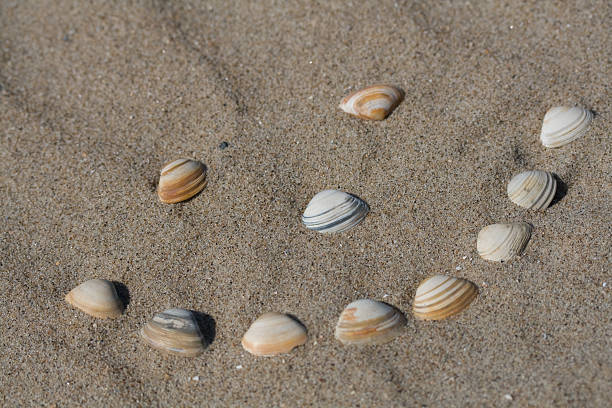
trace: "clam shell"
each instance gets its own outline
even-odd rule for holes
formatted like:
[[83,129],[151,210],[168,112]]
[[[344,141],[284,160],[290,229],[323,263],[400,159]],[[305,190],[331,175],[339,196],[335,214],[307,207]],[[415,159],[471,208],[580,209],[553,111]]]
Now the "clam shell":
[[173,308],[157,314],[141,329],[140,334],[145,342],[154,348],[171,354],[189,357],[197,356],[203,352],[206,346],[205,341],[194,315],[191,311],[185,309]]
[[413,311],[416,318],[422,320],[440,320],[459,313],[469,306],[477,295],[478,289],[473,283],[464,279],[441,275],[437,275],[423,280],[417,289],[413,305]]
[[294,348],[305,343],[307,339],[307,332],[304,326],[288,315],[274,312],[270,312],[262,315],[254,321],[242,338],[242,344],[243,348],[254,355],[263,356],[271,356],[289,352]]
[[403,91],[393,86],[387,85],[374,85],[354,92],[343,98],[339,106],[345,112],[363,119],[378,120],[383,120],[396,108],[403,99],[404,95]]
[[164,166],[160,174],[160,178],[157,192],[161,201],[165,203],[175,203],[186,200],[194,196],[202,190],[206,184],[206,167],[201,162],[188,159],[178,159]]
[[401,329],[405,326],[406,322],[405,318],[399,310],[385,303],[367,299],[362,299],[353,302],[348,305],[341,314],[337,323],[335,331],[335,337],[341,342],[346,345],[371,344],[382,344],[392,340],[401,333]]
[[545,171],[534,170],[520,173],[512,178],[507,187],[507,193],[511,201],[524,208],[538,210],[548,208],[556,193],[557,183],[553,174]]
[[307,228],[324,233],[345,231],[359,224],[365,217],[370,209],[364,201],[357,197],[341,191],[335,190],[325,190],[316,194],[311,200],[307,206],[302,217],[302,221]]
[[543,122],[540,138],[543,145],[550,148],[560,147],[571,142],[583,135],[586,131],[592,119],[593,115],[591,111],[581,107],[552,107],[545,115]]
[[116,318],[122,314],[124,306],[118,295],[115,287],[113,283],[107,280],[101,279],[93,279],[85,282],[72,289],[65,297],[66,301],[73,306],[92,316],[100,318]]
[[480,256],[484,259],[492,261],[506,261],[516,256],[521,255],[529,240],[531,235],[532,228],[530,224],[523,222],[515,222],[517,223],[499,224],[494,224],[487,226],[480,230],[477,239],[477,250]]

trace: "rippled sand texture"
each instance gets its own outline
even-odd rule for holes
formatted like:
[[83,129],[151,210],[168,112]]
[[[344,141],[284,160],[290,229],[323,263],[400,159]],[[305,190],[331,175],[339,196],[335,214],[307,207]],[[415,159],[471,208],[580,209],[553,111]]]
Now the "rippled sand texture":
[[[0,311],[0,406],[421,406],[504,406],[511,397],[516,406],[607,406],[612,398],[611,305],[611,59],[611,2],[450,2],[439,5],[399,1],[366,2],[202,1],[84,2],[78,1],[0,1]],[[400,308],[409,320],[404,334],[385,346],[346,348],[334,339],[334,325],[344,306],[361,297],[382,300]],[[137,332],[152,315],[175,306],[205,313],[209,347],[194,359],[164,356],[141,341]],[[451,274],[477,283],[480,296],[459,316],[439,322],[418,322],[411,314],[413,295],[420,281],[435,274]],[[293,314],[308,328],[309,341],[286,356],[258,359],[242,350],[240,339],[256,317],[269,310]],[[322,235],[301,226],[302,213],[312,195],[330,187],[362,197],[372,209],[362,224],[345,233]],[[63,297],[72,288],[91,277],[119,281],[128,288],[130,301],[122,318],[110,321],[96,320],[66,305]],[[523,257],[503,264],[487,262],[476,254],[476,234],[486,224],[519,221],[531,222],[535,230]],[[156,199],[157,178],[162,165],[180,156],[201,160],[208,168],[206,189],[187,202],[168,206]],[[534,168],[557,173],[567,192],[544,212],[530,212],[511,203],[504,190],[512,175]],[[383,122],[365,122],[336,108],[345,94],[373,83],[398,84],[406,93],[404,102]],[[597,112],[586,135],[560,149],[546,149],[538,142],[542,118],[549,107],[576,104]]]

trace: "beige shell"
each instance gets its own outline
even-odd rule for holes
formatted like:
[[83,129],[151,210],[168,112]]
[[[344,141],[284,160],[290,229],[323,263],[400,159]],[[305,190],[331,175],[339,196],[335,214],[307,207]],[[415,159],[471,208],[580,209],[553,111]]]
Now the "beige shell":
[[367,299],[363,299],[352,302],[348,305],[341,314],[337,323],[335,331],[335,337],[341,342],[346,345],[373,344],[382,344],[392,340],[401,333],[401,329],[405,326],[406,322],[405,318],[401,312],[395,308],[385,303]]
[[196,356],[202,353],[206,347],[206,343],[194,315],[191,311],[185,309],[173,308],[157,314],[140,331],[140,335],[147,344],[154,348],[171,354],[188,357]]
[[555,195],[557,187],[557,183],[553,174],[545,171],[534,170],[520,173],[512,178],[507,187],[507,193],[511,201],[520,206],[529,209],[538,210],[548,208]]
[[345,112],[363,119],[378,120],[383,120],[400,104],[404,97],[403,91],[396,87],[388,85],[374,85],[354,92],[343,98],[339,106]]
[[369,207],[365,201],[351,194],[336,190],[325,190],[316,194],[308,204],[302,217],[302,221],[307,228],[323,233],[340,232],[348,230],[359,224],[365,218],[369,211]]
[[478,291],[477,287],[471,282],[463,279],[441,275],[437,275],[423,280],[417,289],[413,305],[413,311],[416,318],[422,320],[441,320],[445,318],[459,313],[469,306],[477,295]]
[[92,316],[100,318],[116,318],[122,314],[124,306],[118,295],[115,287],[113,283],[107,280],[101,279],[93,279],[85,282],[72,289],[65,297],[66,301],[73,306]]
[[480,230],[477,239],[477,250],[480,256],[484,259],[492,261],[507,261],[514,257],[522,254],[531,236],[532,228],[530,224],[523,222],[515,222],[517,223],[499,224],[494,224],[487,226]]
[[560,147],[567,144],[580,137],[586,132],[593,117],[593,113],[587,109],[580,107],[552,107],[545,115],[542,126],[540,138],[543,145],[550,148]]
[[206,167],[201,162],[188,159],[179,159],[167,164],[161,171],[157,193],[161,201],[165,203],[175,203],[186,200],[194,196],[202,190],[206,184]]
[[305,343],[307,339],[307,332],[304,326],[288,315],[274,312],[270,312],[262,315],[254,321],[242,338],[242,344],[243,348],[254,355],[263,356],[271,356],[290,352],[294,348]]

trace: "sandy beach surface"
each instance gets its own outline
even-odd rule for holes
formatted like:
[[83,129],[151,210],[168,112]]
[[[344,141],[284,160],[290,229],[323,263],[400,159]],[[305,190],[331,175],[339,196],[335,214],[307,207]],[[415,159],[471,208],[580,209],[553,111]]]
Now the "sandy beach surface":
[[[397,407],[609,407],[612,402],[611,150],[612,4],[608,1],[473,1],[428,3],[415,1],[92,1],[2,1],[0,7],[0,406],[96,407],[101,406]],[[382,346],[345,347],[333,338],[334,326],[344,306],[360,297],[386,301],[405,313],[408,327],[392,342]],[[143,343],[137,331],[156,313],[172,307],[192,309],[207,315],[210,346],[197,358],[166,356]],[[437,273],[471,279],[479,288],[479,296],[462,314],[440,322],[417,322],[410,309],[418,282]],[[361,196],[372,208],[364,222],[348,232],[325,235],[307,230],[299,219],[312,195],[331,187]],[[294,314],[308,329],[308,342],[287,355],[259,359],[242,350],[240,339],[253,320],[267,310]],[[125,314],[116,320],[97,320],[65,304],[65,293],[91,277],[121,282],[130,293]],[[208,185],[198,196],[182,204],[161,204],[155,191],[162,165],[180,156],[201,160],[208,167]],[[523,257],[505,263],[486,262],[476,253],[476,235],[485,224],[527,220],[535,229]],[[337,104],[349,91],[378,82],[395,84],[407,92],[404,102],[383,122],[367,122],[340,112]],[[528,211],[511,203],[505,193],[510,177],[530,168],[556,172],[566,193],[545,211]],[[597,113],[586,135],[563,148],[546,150],[538,140],[543,116],[550,106],[581,105]]]

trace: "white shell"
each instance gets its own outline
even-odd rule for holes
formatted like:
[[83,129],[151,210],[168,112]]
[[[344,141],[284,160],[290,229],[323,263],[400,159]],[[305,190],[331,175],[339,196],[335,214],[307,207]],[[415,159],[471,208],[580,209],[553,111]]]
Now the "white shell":
[[404,92],[393,86],[387,85],[374,85],[354,92],[344,98],[339,105],[340,109],[359,118],[374,120],[384,120],[402,100],[404,96]]
[[262,356],[270,356],[289,352],[294,348],[305,343],[307,339],[307,333],[305,327],[288,315],[274,312],[264,314],[254,321],[243,337],[241,342],[244,349],[255,355]]
[[100,318],[116,318],[122,314],[124,306],[118,295],[115,287],[113,283],[107,280],[101,279],[93,279],[85,282],[72,289],[65,297],[66,301],[73,306],[92,316]]
[[355,226],[363,220],[369,211],[369,207],[364,201],[357,197],[341,191],[335,190],[325,190],[316,194],[311,200],[307,206],[302,217],[303,222],[307,228],[324,233],[345,231]]
[[553,107],[545,115],[542,127],[540,138],[543,145],[550,148],[559,147],[569,143],[583,135],[586,131],[593,116],[592,112],[582,107]]
[[385,303],[367,299],[362,299],[350,303],[344,310],[340,316],[335,329],[335,337],[341,342],[346,345],[361,344],[382,344],[392,340],[401,333],[401,329],[405,326],[406,322],[405,318],[399,310]]
[[531,171],[526,171],[514,176],[508,184],[507,189],[507,193],[511,201],[520,206],[529,209],[538,210],[547,208],[555,196],[557,185],[555,178],[551,173],[544,171],[535,170]]
[[421,320],[440,320],[459,313],[469,306],[476,296],[478,291],[476,286],[471,282],[464,279],[441,275],[437,275],[424,280],[417,289],[413,305],[413,310],[415,317]]
[[487,226],[480,230],[477,240],[477,250],[480,256],[484,259],[492,261],[506,261],[516,256],[521,255],[529,240],[531,235],[532,228],[530,224],[523,222],[517,222],[506,224],[494,224]]
[[171,354],[189,357],[196,356],[203,352],[206,346],[205,341],[195,318],[192,312],[185,309],[173,308],[157,314],[140,331],[141,336],[145,342],[154,348]]

